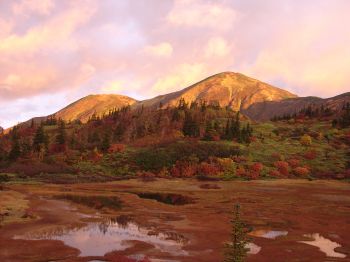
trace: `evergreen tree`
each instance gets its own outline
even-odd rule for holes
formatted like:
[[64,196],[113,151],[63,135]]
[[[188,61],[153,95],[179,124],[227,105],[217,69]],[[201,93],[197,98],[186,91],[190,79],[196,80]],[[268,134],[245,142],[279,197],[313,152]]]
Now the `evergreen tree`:
[[94,143],[99,143],[100,142],[100,138],[98,133],[96,131],[94,132],[93,133],[91,137],[91,142]]
[[205,133],[203,138],[204,139],[202,140],[209,141],[213,140],[213,137],[215,134],[216,133],[212,123],[212,121],[207,121],[206,126]]
[[174,122],[179,121],[181,119],[181,115],[180,114],[179,109],[175,108],[172,115],[172,120],[170,121]]
[[9,154],[9,159],[12,160],[16,160],[20,157],[21,153],[20,143],[19,142],[19,138],[16,133],[12,138],[12,145],[11,150]]
[[234,120],[233,119],[231,126],[231,130],[233,138],[239,138],[240,136],[240,124],[239,113],[238,111]]
[[117,141],[122,141],[124,133],[125,133],[125,129],[123,125],[120,123],[119,123],[116,128],[114,132],[114,139]]
[[104,137],[103,138],[101,146],[101,150],[104,152],[107,152],[110,147],[111,142],[110,139],[110,135],[109,133],[105,133]]
[[56,143],[60,145],[62,145],[66,144],[66,130],[65,123],[62,119],[59,123],[58,134],[56,137]]
[[198,137],[200,134],[200,129],[198,121],[195,119],[193,117],[190,112],[186,112],[183,127],[183,134],[186,136],[194,137]]
[[225,139],[230,140],[232,139],[232,134],[231,130],[232,132],[231,126],[232,122],[231,124],[231,120],[232,119],[228,118],[226,123],[225,130],[225,136],[224,134]]
[[244,261],[247,255],[248,250],[246,247],[248,243],[247,231],[244,223],[241,219],[240,214],[240,205],[236,204],[234,207],[233,213],[233,217],[231,221],[232,228],[231,237],[231,242],[227,243],[226,242],[225,249],[226,247],[225,253],[225,257],[224,262],[240,262]]
[[36,133],[34,137],[33,143],[33,147],[34,151],[39,152],[44,148],[47,149],[48,145],[48,139],[47,135],[46,135],[42,124],[37,128]]

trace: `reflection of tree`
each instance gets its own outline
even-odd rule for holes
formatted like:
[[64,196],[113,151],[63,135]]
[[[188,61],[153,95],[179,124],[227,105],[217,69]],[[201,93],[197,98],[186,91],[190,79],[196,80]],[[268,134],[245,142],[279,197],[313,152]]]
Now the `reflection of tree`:
[[25,239],[31,240],[39,240],[43,239],[54,240],[58,238],[75,232],[80,230],[82,228],[87,226],[83,224],[78,226],[76,225],[68,227],[52,227],[44,229],[38,231],[30,232],[25,235]]
[[117,224],[118,222],[119,227],[123,228],[124,229],[128,227],[128,225],[132,220],[130,216],[124,215],[120,215],[122,216],[118,216],[116,219]]
[[117,217],[108,218],[99,223],[98,224],[99,231],[104,234],[106,234],[109,228],[110,227],[114,226],[118,226],[119,228],[124,229],[128,228],[129,225],[132,220],[130,216],[126,215],[121,215]]
[[165,233],[166,239],[167,240],[172,240],[182,245],[186,244],[188,241],[184,236],[175,232],[167,232]]
[[105,235],[107,232],[110,225],[110,223],[108,222],[102,222],[98,224],[99,231]]

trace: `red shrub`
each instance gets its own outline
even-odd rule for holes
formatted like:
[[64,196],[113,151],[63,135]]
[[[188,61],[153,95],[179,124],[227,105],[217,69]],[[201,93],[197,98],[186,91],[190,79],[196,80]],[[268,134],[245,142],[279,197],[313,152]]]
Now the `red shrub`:
[[293,169],[294,174],[299,177],[307,177],[309,174],[310,173],[308,168],[304,167],[297,167]]
[[50,146],[49,152],[52,153],[56,153],[65,152],[67,149],[67,147],[64,143],[63,145],[59,144],[54,144]]
[[316,158],[317,156],[317,152],[314,150],[310,150],[312,151],[309,151],[304,154],[304,158],[310,160],[312,160]]
[[298,167],[296,166],[299,166],[300,160],[298,159],[292,158],[294,159],[290,159],[289,158],[288,163],[292,168]]
[[250,170],[250,171],[247,172],[245,176],[249,179],[258,179],[260,177],[260,173],[259,172]]
[[214,164],[210,164],[205,162],[202,162],[198,167],[197,173],[200,175],[205,176],[213,176],[217,175],[220,171],[220,168]]
[[283,161],[276,161],[274,164],[274,165],[277,169],[281,175],[286,176],[290,175],[289,174],[289,164],[287,162]]
[[278,177],[282,177],[279,171],[277,170],[271,170],[269,173],[270,176],[278,178]]
[[170,171],[171,175],[174,177],[192,177],[196,174],[197,170],[197,165],[195,164],[190,163],[186,161],[177,161]]
[[263,168],[263,164],[259,162],[257,162],[250,166],[250,170],[259,174],[261,173],[259,172],[261,172]]

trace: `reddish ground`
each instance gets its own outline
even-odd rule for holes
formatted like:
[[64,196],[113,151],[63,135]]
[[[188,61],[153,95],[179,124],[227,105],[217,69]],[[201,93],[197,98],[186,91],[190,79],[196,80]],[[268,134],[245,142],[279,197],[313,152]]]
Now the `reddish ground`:
[[[242,209],[242,218],[255,229],[267,229],[288,231],[288,235],[272,239],[253,237],[251,241],[262,248],[258,254],[248,256],[248,261],[350,261],[350,184],[345,182],[324,181],[286,180],[238,182],[214,182],[220,188],[214,189],[200,188],[203,183],[192,180],[160,180],[146,183],[134,180],[100,184],[44,185],[12,185],[7,188],[8,192],[15,191],[24,194],[29,201],[29,207],[27,211],[34,218],[21,223],[10,223],[0,228],[0,261],[90,261],[94,259],[109,261],[121,261],[115,256],[142,253],[152,258],[181,261],[211,262],[222,261],[223,247],[224,242],[229,240],[231,211],[234,203],[240,202]],[[88,258],[79,257],[79,250],[66,246],[61,241],[45,240],[36,241],[13,239],[14,236],[60,226],[71,227],[81,225],[92,219],[83,218],[80,214],[95,214],[97,211],[80,205],[69,205],[62,201],[50,200],[50,195],[71,194],[118,196],[124,202],[123,208],[119,211],[105,209],[99,210],[100,216],[105,217],[120,215],[129,215],[141,226],[148,228],[155,227],[158,232],[172,232],[173,239],[185,237],[188,241],[183,250],[189,251],[189,256],[173,257],[166,253],[160,253],[147,243],[137,242],[128,250],[108,254],[104,257]],[[306,239],[303,234],[317,233],[343,246],[336,251],[349,255],[345,259],[337,258],[327,258],[318,248],[298,242]],[[175,193],[193,198],[196,203],[180,206],[175,206],[157,202],[156,200],[142,199],[130,192],[152,192]],[[66,207],[74,207],[79,209],[73,210]]]

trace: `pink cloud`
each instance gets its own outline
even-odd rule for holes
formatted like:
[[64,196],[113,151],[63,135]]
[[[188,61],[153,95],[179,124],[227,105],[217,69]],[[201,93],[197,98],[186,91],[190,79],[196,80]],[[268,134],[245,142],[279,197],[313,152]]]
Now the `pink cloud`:
[[13,13],[16,15],[29,15],[32,13],[36,13],[42,15],[49,15],[53,8],[54,8],[55,4],[53,0],[43,0],[39,1],[33,0],[23,0],[19,2],[15,2],[12,6]]

